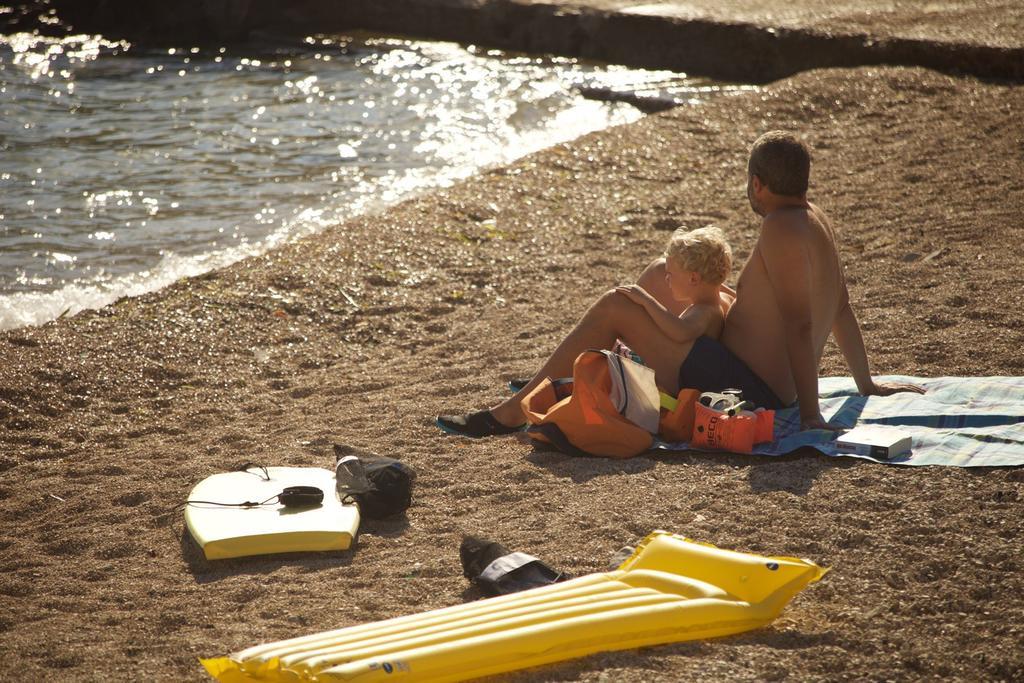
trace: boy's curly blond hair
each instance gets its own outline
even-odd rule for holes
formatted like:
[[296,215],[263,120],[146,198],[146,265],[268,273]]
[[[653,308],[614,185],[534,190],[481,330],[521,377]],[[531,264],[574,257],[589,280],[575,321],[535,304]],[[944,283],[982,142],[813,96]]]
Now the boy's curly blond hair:
[[687,231],[681,228],[674,231],[664,252],[664,257],[672,260],[685,270],[697,272],[705,282],[718,285],[723,283],[731,272],[732,258],[731,249],[725,239],[724,234],[719,228],[712,226]]

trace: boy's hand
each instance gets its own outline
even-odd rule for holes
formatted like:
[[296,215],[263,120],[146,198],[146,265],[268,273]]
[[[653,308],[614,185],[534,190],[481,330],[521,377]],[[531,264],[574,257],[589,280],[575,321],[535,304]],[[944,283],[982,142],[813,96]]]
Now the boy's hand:
[[868,391],[860,392],[866,396],[874,395],[881,396],[888,396],[896,393],[907,392],[919,394],[923,394],[926,392],[925,388],[915,384],[900,382],[880,382],[872,381],[872,384]]
[[653,300],[650,294],[638,285],[633,284],[629,285],[622,285],[615,287],[615,291],[621,293],[638,305],[645,306]]

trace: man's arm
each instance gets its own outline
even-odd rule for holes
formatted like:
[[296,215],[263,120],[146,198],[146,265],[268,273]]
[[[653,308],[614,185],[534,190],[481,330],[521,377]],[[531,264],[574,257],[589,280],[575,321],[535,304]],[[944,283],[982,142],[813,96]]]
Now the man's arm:
[[859,324],[850,304],[848,293],[844,282],[842,296],[842,307],[837,315],[832,328],[832,334],[843,355],[851,374],[855,380],[859,392],[863,395],[887,395],[905,391],[924,394],[924,388],[914,384],[874,381],[870,373],[866,350]]
[[814,347],[811,296],[811,262],[805,246],[806,237],[801,226],[777,218],[765,220],[759,237],[760,251],[782,319],[786,350],[799,404],[802,425],[816,427],[825,426],[819,408],[817,360]]
[[848,292],[844,282],[842,294],[842,304],[832,327],[832,334],[843,355],[851,374],[855,381],[859,392],[866,395],[872,393],[873,382],[870,374],[866,350],[859,324],[849,302]]

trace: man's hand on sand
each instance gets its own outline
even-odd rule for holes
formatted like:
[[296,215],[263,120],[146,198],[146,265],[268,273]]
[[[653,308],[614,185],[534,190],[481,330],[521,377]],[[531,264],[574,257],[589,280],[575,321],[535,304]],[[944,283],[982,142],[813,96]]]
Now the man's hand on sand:
[[862,395],[869,396],[873,395],[882,396],[888,396],[897,393],[906,392],[920,394],[925,394],[925,388],[911,383],[899,382],[877,382],[873,381],[871,389],[862,393]]

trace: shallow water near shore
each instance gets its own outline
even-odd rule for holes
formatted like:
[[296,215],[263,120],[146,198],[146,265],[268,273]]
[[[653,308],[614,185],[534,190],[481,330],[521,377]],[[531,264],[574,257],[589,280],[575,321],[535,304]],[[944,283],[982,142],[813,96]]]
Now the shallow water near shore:
[[302,44],[203,49],[194,47],[148,50],[94,36],[41,37],[33,33],[0,38],[0,329],[35,324],[159,288],[179,279],[223,266],[361,213],[383,207],[428,188],[445,186],[485,166],[502,163],[590,131],[639,119],[643,115],[629,104],[585,100],[578,89],[630,90],[665,89],[695,104],[730,88],[677,74],[580,63],[571,59],[519,56],[452,44],[361,36],[307,38]]

